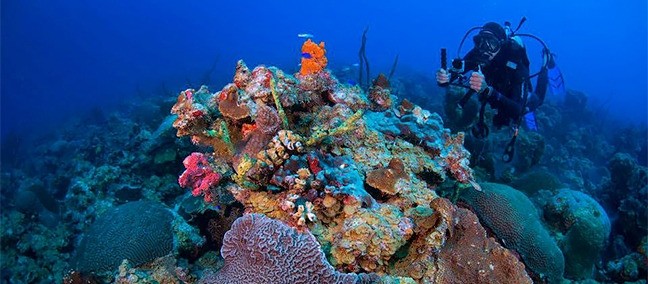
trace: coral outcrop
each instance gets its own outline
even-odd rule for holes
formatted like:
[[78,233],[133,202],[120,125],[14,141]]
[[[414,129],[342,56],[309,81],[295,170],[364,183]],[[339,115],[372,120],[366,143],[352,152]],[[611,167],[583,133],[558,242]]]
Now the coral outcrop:
[[124,259],[128,259],[133,265],[139,265],[153,260],[158,257],[164,256],[172,252],[174,247],[174,236],[172,228],[173,214],[169,210],[158,204],[152,202],[138,201],[124,204],[107,211],[95,221],[83,238],[76,253],[76,262],[78,270],[82,272],[103,272],[115,270]]
[[[262,214],[302,233],[311,233],[335,269],[349,273],[375,273],[410,278],[416,271],[402,270],[398,274],[391,266],[397,261],[406,267],[418,252],[407,250],[413,240],[426,237],[415,234],[426,232],[420,227],[439,226],[454,228],[453,218],[443,224],[426,224],[429,220],[417,217],[419,211],[432,210],[431,204],[438,198],[433,189],[444,181],[452,180],[479,188],[468,164],[469,153],[463,148],[463,133],[453,134],[443,127],[440,117],[406,101],[399,104],[392,102],[397,98],[390,95],[389,84],[384,76],[375,80],[371,94],[338,82],[326,69],[309,69],[312,65],[302,63],[302,71],[308,70],[307,74],[288,75],[273,67],[258,66],[251,72],[243,62],[239,61],[233,83],[205,98],[189,106],[185,102],[190,99],[185,90],[175,107],[180,123],[176,123],[183,131],[177,134],[190,136],[195,144],[212,147],[213,152],[204,154],[209,164],[198,168],[219,174],[220,179],[207,185],[209,194],[229,194],[242,204],[247,214]],[[323,46],[306,42],[304,59],[315,59],[323,55]],[[500,257],[486,256],[479,266],[501,261],[518,264],[506,267],[519,268],[520,264],[507,257],[502,247]],[[208,115],[201,124],[183,120],[195,118],[181,114],[199,109]],[[434,254],[432,263],[446,262],[450,274],[461,272],[451,267],[457,262],[453,259],[443,260]],[[433,271],[415,279],[425,282],[441,276]],[[256,250],[268,244],[250,243]],[[486,240],[488,249],[497,247],[494,242]],[[222,253],[227,258],[233,257],[227,248]],[[498,274],[490,268],[484,275]],[[438,251],[444,244],[432,243]],[[200,171],[194,176],[201,177],[205,174]]]
[[565,266],[564,258],[560,249],[540,222],[540,218],[533,203],[522,193],[506,185],[491,183],[481,183],[483,191],[479,192],[470,190],[464,190],[459,199],[466,203],[474,211],[485,226],[491,229],[504,246],[517,252],[529,269],[538,279],[542,279],[552,283],[559,283],[563,277]]
[[432,201],[429,208],[421,206],[412,210],[415,222],[422,225],[415,228],[415,236],[408,249],[407,256],[397,262],[392,273],[408,275],[421,283],[532,283],[531,279],[525,271],[525,267],[512,252],[502,246],[494,239],[487,236],[486,231],[480,224],[475,214],[464,208],[458,208],[445,198],[437,198]]
[[565,257],[565,277],[576,280],[592,278],[595,264],[599,259],[608,239],[611,228],[610,221],[604,209],[592,198],[584,193],[567,189],[561,189],[554,195],[549,194],[549,198],[545,199],[542,206],[544,218],[555,230],[561,233],[558,243]]
[[237,219],[232,226],[231,230],[226,233],[221,253],[225,260],[225,265],[217,272],[204,277],[199,283],[310,283],[346,283],[350,284],[361,283],[362,277],[369,283],[371,278],[375,280],[380,278],[375,275],[362,275],[342,273],[337,272],[326,260],[317,242],[311,233],[299,233],[281,222],[269,218],[261,214],[250,214]]

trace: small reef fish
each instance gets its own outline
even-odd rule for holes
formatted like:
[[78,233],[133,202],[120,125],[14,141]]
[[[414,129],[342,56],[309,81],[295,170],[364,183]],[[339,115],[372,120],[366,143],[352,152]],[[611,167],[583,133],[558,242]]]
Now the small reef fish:
[[313,38],[314,36],[314,35],[307,33],[299,33],[297,36],[300,38]]
[[304,52],[303,51],[302,56],[303,58],[308,59],[312,58],[312,55],[310,53]]

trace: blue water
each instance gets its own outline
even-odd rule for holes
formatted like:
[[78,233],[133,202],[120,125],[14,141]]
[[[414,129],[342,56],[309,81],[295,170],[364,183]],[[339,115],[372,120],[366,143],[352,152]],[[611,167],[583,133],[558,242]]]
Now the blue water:
[[[225,151],[196,145],[187,137],[176,137],[176,131],[197,130],[196,140],[217,133],[211,124],[220,112],[197,99],[171,117],[170,111],[180,91],[206,84],[213,93],[232,81],[237,61],[243,59],[251,69],[261,64],[278,67],[289,74],[297,74],[302,57],[303,34],[312,34],[314,42],[325,42],[329,74],[352,86],[358,83],[358,53],[363,32],[367,28],[366,54],[371,66],[371,78],[389,72],[396,56],[399,60],[390,90],[398,99],[391,107],[408,113],[404,98],[439,115],[426,116],[427,124],[413,122],[412,115],[394,116],[393,109],[364,113],[368,128],[386,139],[384,155],[392,155],[388,173],[400,168],[397,155],[412,155],[411,151],[396,145],[414,144],[416,155],[427,152],[435,162],[415,171],[411,164],[428,160],[418,157],[404,160],[416,188],[431,189],[439,196],[458,198],[454,181],[443,181],[437,171],[460,176],[467,162],[439,162],[441,155],[459,155],[470,162],[476,183],[492,182],[517,188],[529,198],[520,209],[536,206],[541,220],[552,236],[542,230],[543,241],[559,240],[568,265],[579,264],[578,252],[594,251],[582,261],[596,273],[586,276],[565,274],[566,279],[594,279],[606,282],[635,281],[646,277],[648,173],[648,9],[647,0],[547,1],[352,1],[155,1],[7,0],[1,2],[0,91],[0,219],[0,283],[58,283],[70,269],[81,269],[76,254],[85,250],[80,237],[109,235],[87,228],[97,223],[96,218],[125,203],[153,200],[179,212],[177,218],[186,221],[182,236],[191,239],[176,257],[178,269],[200,274],[223,264],[216,253],[225,241],[224,233],[249,204],[243,205],[229,191],[235,191],[233,172],[234,158],[212,160],[211,152]],[[490,21],[517,24],[523,16],[528,19],[519,32],[540,36],[555,55],[569,91],[565,99],[551,95],[536,113],[538,132],[519,130],[513,163],[499,161],[511,136],[507,127],[500,131],[493,126],[486,142],[475,139],[459,116],[448,110],[446,90],[435,83],[435,73],[440,66],[440,48],[448,49],[448,59],[455,58],[461,39],[468,30]],[[306,147],[310,153],[293,154],[290,168],[282,166],[272,178],[281,181],[292,167],[314,171],[320,185],[348,185],[350,176],[356,197],[366,205],[401,201],[382,194],[385,190],[369,184],[368,165],[338,154],[335,147],[320,142]],[[293,125],[287,128],[299,132],[327,119],[326,105],[334,100],[308,91],[309,102],[285,108]],[[248,120],[228,121],[234,128],[233,145],[214,144],[214,148],[230,146],[237,156],[269,141],[271,136],[243,132],[259,125]],[[434,148],[444,142],[437,128],[442,118],[444,128],[467,130],[464,145],[471,157],[457,149],[447,153]],[[541,44],[524,37],[533,74],[541,67]],[[210,203],[189,193],[209,175],[211,193],[219,198]],[[325,193],[313,186],[307,194],[289,202],[318,205]],[[283,191],[283,186],[267,183],[257,192],[288,200]],[[129,230],[116,228],[113,248],[134,243],[121,240],[131,236]],[[349,99],[360,105],[356,88],[337,85]],[[593,228],[577,225],[578,233],[564,235],[575,223],[574,218],[591,222]],[[569,246],[588,236],[605,243],[586,244],[584,249]],[[458,113],[477,113],[476,98]],[[169,231],[164,214],[158,214],[161,233]],[[184,157],[204,158],[193,170]],[[338,271],[353,272],[358,266],[337,264]],[[373,149],[358,149],[360,157],[373,157]],[[505,237],[497,236],[497,227],[488,229],[505,245]],[[321,250],[331,260],[330,242]],[[472,39],[468,37],[462,53],[472,48]],[[352,112],[350,106],[343,105],[336,113]],[[181,189],[182,175],[191,185]],[[130,225],[131,211],[121,220]],[[276,75],[274,83],[288,82]],[[387,99],[371,97],[372,103]],[[148,242],[140,247],[157,247]],[[418,201],[412,206],[427,207]],[[426,114],[416,113],[417,121]]]
[[[260,64],[274,65],[289,70],[296,70],[300,54],[298,33],[312,33],[317,41],[325,41],[331,68],[357,63],[357,52],[362,30],[369,26],[367,54],[375,71],[387,72],[394,57],[400,55],[399,68],[424,72],[432,76],[439,63],[439,48],[448,47],[451,58],[465,30],[488,21],[511,22],[515,25],[522,16],[529,18],[521,31],[535,34],[543,38],[557,56],[569,88],[585,92],[593,103],[609,110],[614,116],[636,122],[646,122],[648,84],[647,59],[647,4],[644,0],[610,1],[457,1],[431,4],[426,1],[409,2],[405,5],[397,5],[392,2],[360,1],[327,1],[316,4],[306,4],[302,1],[248,1],[244,6],[235,1],[192,1],[183,3],[160,1],[91,2],[87,1],[10,1],[2,1],[2,134],[12,131],[32,133],[54,128],[65,119],[93,107],[107,109],[136,94],[152,95],[163,85],[175,92],[192,80],[195,85],[215,61],[216,67],[211,83],[218,88],[230,80],[235,60],[244,59],[251,67]],[[539,62],[538,44],[529,40],[531,61]]]

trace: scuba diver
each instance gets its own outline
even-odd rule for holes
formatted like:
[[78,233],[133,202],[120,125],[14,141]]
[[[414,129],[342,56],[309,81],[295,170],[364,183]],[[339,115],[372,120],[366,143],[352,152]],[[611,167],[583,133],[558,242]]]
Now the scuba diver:
[[[509,162],[513,159],[515,141],[517,136],[519,127],[523,121],[530,130],[537,130],[533,111],[543,103],[550,77],[557,77],[560,73],[556,66],[551,53],[544,42],[536,36],[528,34],[515,34],[526,20],[524,17],[514,32],[507,21],[504,26],[494,22],[489,22],[480,27],[471,28],[462,39],[457,56],[449,70],[446,65],[446,49],[441,50],[442,66],[436,73],[437,83],[441,86],[460,86],[469,90],[456,102],[460,108],[464,108],[472,96],[476,94],[480,104],[479,111],[479,120],[473,125],[471,132],[475,138],[482,139],[488,136],[490,130],[484,121],[485,106],[489,105],[498,112],[492,119],[493,126],[497,129],[507,126],[511,126],[513,134],[511,139],[507,145],[502,158],[505,162]],[[543,64],[540,71],[534,74],[530,74],[530,62],[520,36],[530,37],[539,41],[543,46]],[[463,58],[459,57],[464,40],[475,30],[480,30],[473,38],[474,47]],[[538,75],[537,87],[534,93],[530,79]],[[469,112],[463,115],[471,115],[470,124],[474,119],[474,113]],[[553,93],[565,92],[554,88]],[[564,86],[561,75],[560,85]]]

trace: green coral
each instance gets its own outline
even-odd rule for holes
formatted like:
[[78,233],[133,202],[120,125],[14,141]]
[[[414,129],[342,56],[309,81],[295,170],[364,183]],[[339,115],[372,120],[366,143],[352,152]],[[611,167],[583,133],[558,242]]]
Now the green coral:
[[544,217],[555,229],[561,232],[563,236],[559,242],[561,248],[564,254],[566,263],[565,272],[566,277],[577,280],[591,278],[594,271],[594,266],[599,259],[600,254],[604,248],[610,233],[611,227],[610,221],[604,209],[592,198],[584,193],[568,189],[562,189],[546,200],[544,206]]

